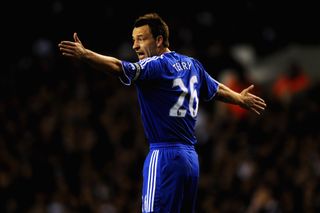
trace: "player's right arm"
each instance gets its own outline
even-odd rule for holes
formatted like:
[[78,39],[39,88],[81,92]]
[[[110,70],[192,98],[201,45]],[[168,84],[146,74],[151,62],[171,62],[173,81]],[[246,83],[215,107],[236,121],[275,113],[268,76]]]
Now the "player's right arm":
[[97,69],[114,75],[119,76],[122,74],[122,67],[121,60],[118,59],[114,57],[99,54],[95,52],[84,47],[76,33],[73,34],[74,41],[61,41],[58,45],[63,56],[69,57],[84,61],[93,67]]

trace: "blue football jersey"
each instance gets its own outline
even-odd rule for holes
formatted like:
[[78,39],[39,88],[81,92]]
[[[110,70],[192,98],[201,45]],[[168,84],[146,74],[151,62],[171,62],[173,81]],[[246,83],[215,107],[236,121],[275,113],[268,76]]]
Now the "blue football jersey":
[[218,86],[218,82],[210,76],[199,61],[193,58],[174,52],[169,52],[161,55],[147,58],[134,63],[122,61],[123,74],[120,78],[121,82],[127,85],[136,84],[138,99],[141,110],[141,117],[144,128],[145,134],[149,143],[174,143],[195,144],[197,141],[195,135],[195,127],[197,116],[199,102],[199,98],[206,101],[211,100],[217,92]]

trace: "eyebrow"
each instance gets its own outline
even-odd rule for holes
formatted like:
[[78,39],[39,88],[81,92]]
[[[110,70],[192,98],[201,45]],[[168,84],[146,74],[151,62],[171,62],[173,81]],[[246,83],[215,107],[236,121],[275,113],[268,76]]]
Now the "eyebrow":
[[138,34],[140,35],[136,35],[136,37],[132,36],[132,39],[144,37],[144,35],[142,34]]

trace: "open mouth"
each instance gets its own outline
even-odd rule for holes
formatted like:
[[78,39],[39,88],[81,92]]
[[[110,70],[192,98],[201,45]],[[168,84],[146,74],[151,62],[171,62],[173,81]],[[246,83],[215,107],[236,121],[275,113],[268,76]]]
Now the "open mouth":
[[138,57],[139,59],[143,59],[145,56],[145,54],[141,52],[137,52]]

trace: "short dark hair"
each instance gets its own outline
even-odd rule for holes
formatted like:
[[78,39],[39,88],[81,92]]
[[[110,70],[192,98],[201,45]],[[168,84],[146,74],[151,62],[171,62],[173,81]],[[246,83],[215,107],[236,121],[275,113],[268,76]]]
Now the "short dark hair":
[[139,27],[146,25],[147,25],[150,27],[153,37],[155,38],[160,35],[162,36],[164,41],[163,43],[164,47],[169,47],[169,30],[168,26],[162,18],[156,13],[148,13],[144,15],[137,18],[134,23],[134,28]]

